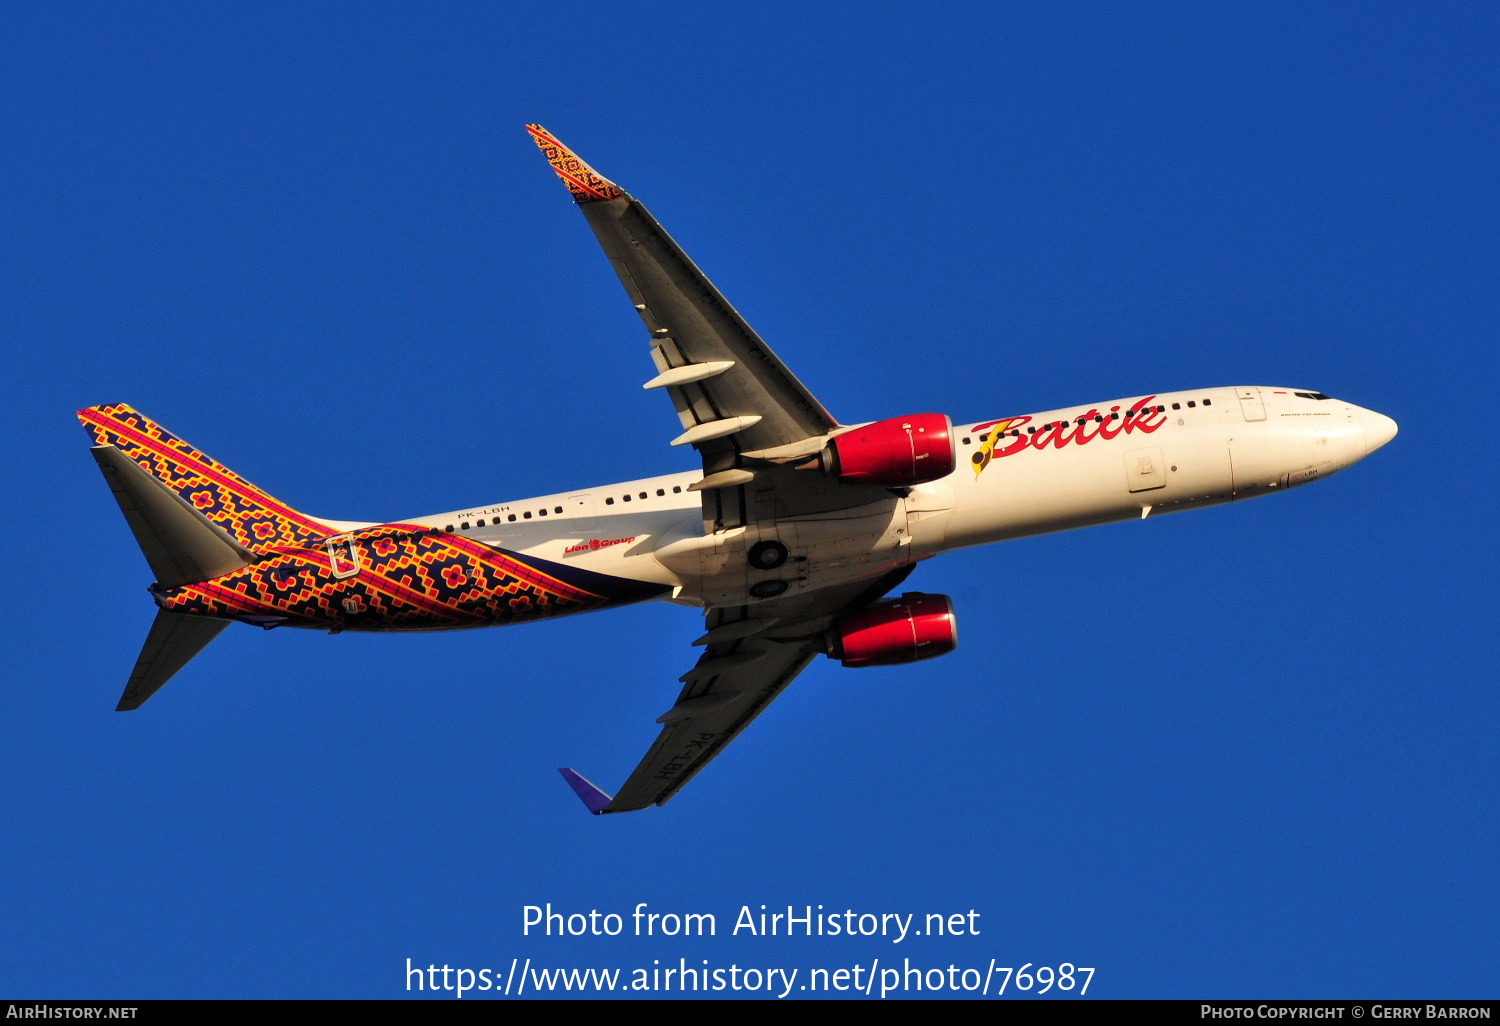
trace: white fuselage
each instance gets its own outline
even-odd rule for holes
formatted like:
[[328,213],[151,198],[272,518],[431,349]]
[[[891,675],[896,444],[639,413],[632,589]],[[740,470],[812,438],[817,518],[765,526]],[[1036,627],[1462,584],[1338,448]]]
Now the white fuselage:
[[[759,518],[756,525],[705,536],[699,494],[688,489],[702,474],[685,472],[413,519],[411,523],[468,534],[480,543],[602,574],[666,586],[670,600],[698,606],[755,602],[748,590],[759,578],[785,579],[794,593],[841,584],[957,548],[1183,510],[1276,492],[1340,471],[1390,440],[1397,428],[1389,418],[1342,401],[1295,390],[1252,386],[1166,393],[954,426],[959,466],[948,477],[910,489],[893,491],[866,505],[812,517]],[[762,572],[747,567],[745,554],[754,542],[774,538],[786,545],[794,557],[778,570]],[[989,442],[989,460],[976,471],[975,454],[983,454]]]

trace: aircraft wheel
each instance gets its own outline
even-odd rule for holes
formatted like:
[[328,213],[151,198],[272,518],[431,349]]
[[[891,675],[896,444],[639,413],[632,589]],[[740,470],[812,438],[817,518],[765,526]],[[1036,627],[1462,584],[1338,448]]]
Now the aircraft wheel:
[[777,541],[761,541],[752,546],[748,553],[748,561],[752,567],[761,570],[772,570],[784,564],[788,557],[789,552],[785,545]]

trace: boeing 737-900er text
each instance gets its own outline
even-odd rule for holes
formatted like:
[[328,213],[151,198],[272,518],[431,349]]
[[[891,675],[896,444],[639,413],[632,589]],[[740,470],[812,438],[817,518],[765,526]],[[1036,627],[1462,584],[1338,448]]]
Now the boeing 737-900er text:
[[92,452],[157,578],[150,591],[160,609],[117,708],[136,709],[231,622],[348,631],[441,630],[517,623],[659,598],[704,609],[701,651],[643,760],[612,798],[569,768],[561,773],[593,813],[624,812],[666,802],[733,740],[816,656],[827,655],[850,667],[905,663],[949,653],[957,641],[955,614],[947,596],[911,592],[887,599],[921,561],[952,549],[1184,510],[1278,492],[1334,474],[1392,440],[1398,426],[1390,418],[1311,390],[1247,385],[1154,393],[955,426],[945,414],[925,413],[856,425],[842,425],[797,379],[636,199],[589,167],[541,126],[528,130],[582,210],[645,326],[656,373],[643,386],[669,398],[683,427],[671,444],[696,449],[703,469],[378,524],[317,519],[292,509],[126,405],[96,406],[78,413],[94,442]]

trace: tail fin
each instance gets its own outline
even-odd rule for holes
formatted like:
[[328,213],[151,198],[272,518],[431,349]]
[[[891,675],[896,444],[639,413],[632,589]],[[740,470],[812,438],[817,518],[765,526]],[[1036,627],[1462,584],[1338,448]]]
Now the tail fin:
[[137,708],[192,659],[228,625],[230,621],[159,610],[117,707],[117,711],[129,711]]
[[[143,472],[159,482],[226,535],[239,548],[255,555],[283,546],[303,544],[338,532],[334,527],[293,510],[130,407],[120,404],[87,408],[77,414],[98,447],[113,447]],[[106,458],[96,456],[104,468]]]

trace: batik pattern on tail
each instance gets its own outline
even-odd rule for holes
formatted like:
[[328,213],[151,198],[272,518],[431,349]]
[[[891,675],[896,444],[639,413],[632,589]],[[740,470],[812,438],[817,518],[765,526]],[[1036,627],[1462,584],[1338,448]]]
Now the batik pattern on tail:
[[246,568],[211,581],[158,592],[158,602],[171,611],[261,623],[343,630],[437,630],[513,623],[585,611],[612,603],[612,599],[577,588],[534,568],[515,556],[467,538],[416,525],[390,524],[338,536],[322,544],[276,553]]
[[149,473],[161,480],[251,552],[262,553],[281,547],[299,545],[336,533],[335,529],[293,510],[127,405],[118,404],[79,410],[78,417],[98,445],[114,445]]

